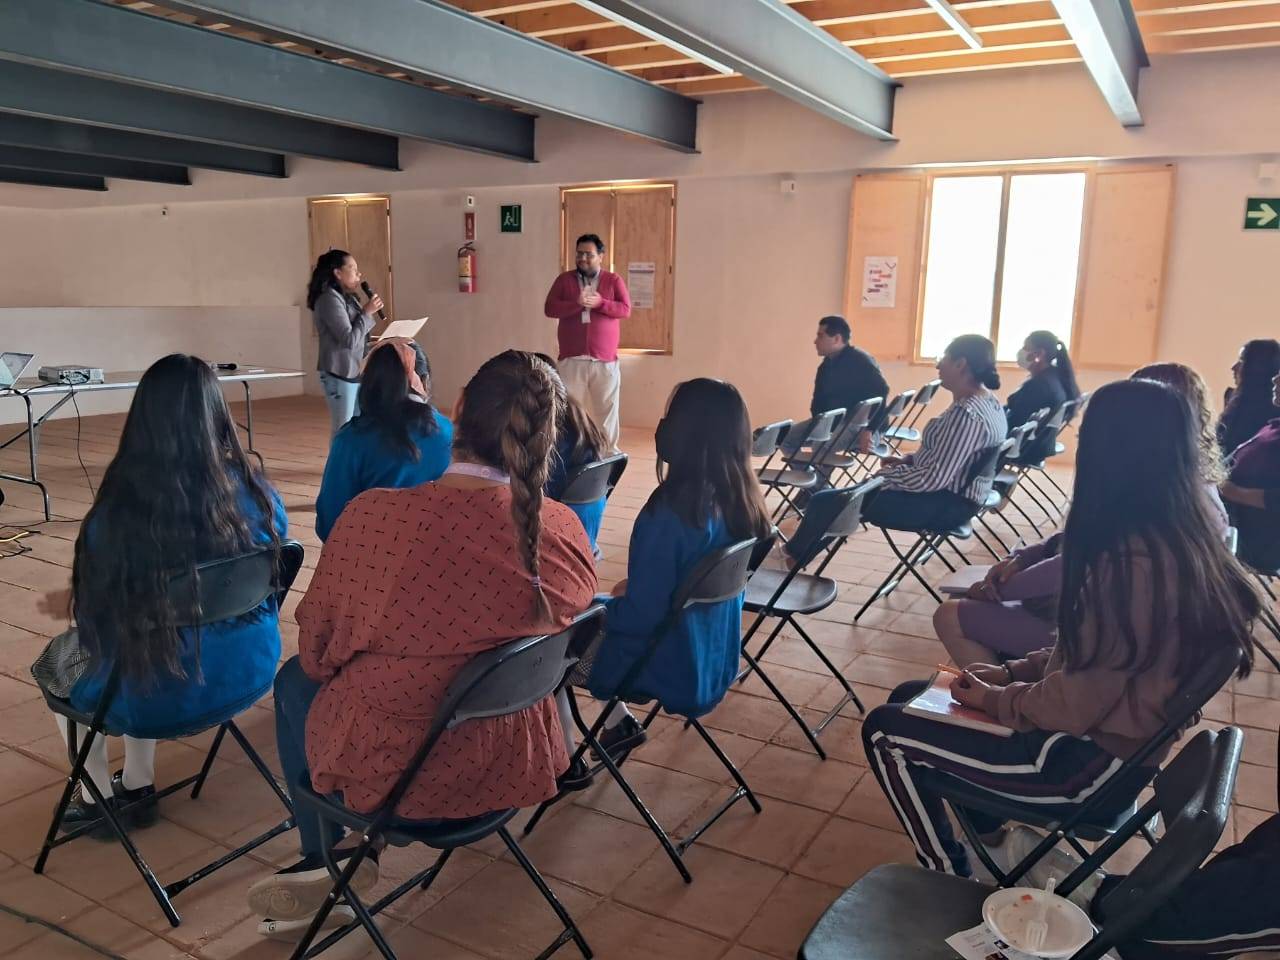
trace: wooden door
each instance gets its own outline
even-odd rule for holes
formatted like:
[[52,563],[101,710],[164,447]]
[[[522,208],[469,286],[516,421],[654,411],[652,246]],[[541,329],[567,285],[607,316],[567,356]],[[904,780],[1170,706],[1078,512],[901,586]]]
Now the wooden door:
[[618,190],[615,199],[613,270],[621,275],[631,291],[632,311],[630,318],[622,323],[621,346],[630,349],[672,353],[672,275],[674,188],[671,184],[651,188]]
[[361,197],[357,198],[317,198],[309,201],[309,211],[312,265],[327,250],[336,248],[346,250],[355,258],[367,282],[383,299],[387,318],[394,318],[394,295],[391,265],[389,197]]
[[577,236],[590,233],[598,234],[607,247],[604,260],[605,269],[613,270],[611,263],[613,252],[612,228],[614,216],[614,196],[612,190],[565,190],[562,195],[562,270],[574,269],[575,263],[574,257]]

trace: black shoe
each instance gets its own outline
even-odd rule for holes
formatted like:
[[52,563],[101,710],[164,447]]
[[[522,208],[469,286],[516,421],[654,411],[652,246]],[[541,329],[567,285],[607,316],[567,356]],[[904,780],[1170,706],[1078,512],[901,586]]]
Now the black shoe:
[[[605,728],[598,737],[599,744],[609,755],[616,762],[627,753],[647,741],[647,732],[634,717],[628,715],[621,721],[612,727]],[[596,760],[601,759],[593,748],[592,753]]]
[[556,778],[558,789],[563,793],[581,791],[590,786],[593,781],[593,773],[584,758],[580,757],[571,763],[570,767]]
[[158,819],[158,804],[155,798],[155,786],[150,785],[130,790],[123,786],[123,771],[117,771],[112,778],[112,791],[117,808],[137,802],[137,806],[132,807],[125,816],[127,824],[134,828],[143,829],[154,825]]
[[69,833],[89,824],[99,824],[94,829],[87,831],[87,835],[101,841],[108,841],[115,838],[110,826],[106,821],[98,804],[84,798],[80,787],[77,785],[71,801],[65,810],[60,822],[60,832]]

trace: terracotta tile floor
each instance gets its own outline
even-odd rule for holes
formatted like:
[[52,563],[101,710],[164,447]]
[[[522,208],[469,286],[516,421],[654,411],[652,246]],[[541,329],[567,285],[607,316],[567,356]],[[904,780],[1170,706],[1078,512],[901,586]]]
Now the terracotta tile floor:
[[[733,691],[706,722],[760,795],[765,810],[757,817],[742,803],[703,836],[687,857],[696,882],[686,887],[613,783],[601,783],[556,808],[525,845],[604,960],[657,957],[683,960],[791,958],[811,923],[842,889],[877,863],[911,860],[911,851],[861,756],[858,714],[850,707],[822,735],[831,759],[821,763],[761,684],[750,682]],[[27,670],[47,638],[64,625],[37,609],[40,593],[66,585],[78,521],[38,525],[25,555],[0,558],[0,903],[57,924],[116,955],[143,960],[178,958],[277,960],[290,949],[261,939],[243,897],[248,883],[295,856],[293,835],[282,837],[175,898],[184,924],[170,929],[120,848],[83,840],[54,851],[44,878],[30,872],[65,770],[59,737]],[[430,892],[407,897],[385,923],[402,957],[497,958],[533,956],[554,936],[554,918],[507,855],[491,842],[457,853]],[[877,534],[852,540],[831,568],[842,583],[842,601],[809,622],[810,633],[853,680],[868,707],[882,702],[896,682],[922,676],[943,656],[928,619],[934,603],[911,582],[852,628],[852,614],[892,562]],[[136,838],[163,879],[209,860],[279,817],[274,799],[231,745],[226,747],[200,801],[176,795],[163,803],[161,823]],[[327,419],[319,400],[299,398],[261,402],[255,411],[258,445],[289,508],[293,533],[309,550],[296,590],[305,590],[320,547],[313,534],[313,507],[327,446]],[[725,795],[727,777],[691,731],[661,720],[652,739],[628,764],[631,780],[672,834],[697,821]],[[1276,725],[1280,722],[1280,676],[1262,670],[1215,700],[1209,717],[1247,726],[1247,742],[1234,819],[1223,842],[1233,842],[1275,808]],[[623,443],[634,457],[610,506],[601,536],[603,585],[624,575],[630,525],[654,483],[651,440],[643,431],[628,431]],[[76,451],[74,420],[51,423],[45,434],[41,462],[59,517],[79,518],[92,500]],[[798,639],[785,636],[766,657],[777,681],[815,721],[838,697],[836,685]],[[87,958],[101,955],[42,926],[0,913],[0,957]],[[95,484],[115,448],[122,417],[105,415],[83,421],[79,449]],[[159,747],[157,776],[163,783],[195,770],[210,739],[207,735]],[[22,525],[40,520],[33,489],[6,482],[0,525]],[[269,700],[248,711],[240,725],[274,767],[273,719]],[[423,851],[392,850],[384,860],[385,874],[398,880],[422,861]],[[286,607],[283,629],[286,656],[296,648],[295,600]],[[2,469],[21,469],[21,454],[15,446],[0,453]]]

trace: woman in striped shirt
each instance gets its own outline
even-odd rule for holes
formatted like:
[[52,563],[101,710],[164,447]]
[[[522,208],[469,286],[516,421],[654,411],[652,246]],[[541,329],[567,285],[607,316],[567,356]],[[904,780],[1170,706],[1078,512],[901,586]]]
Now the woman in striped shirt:
[[898,529],[949,529],[970,520],[991,489],[991,477],[970,479],[970,469],[981,452],[1002,442],[1008,432],[1004,407],[991,391],[1000,387],[992,342],[978,335],[965,335],[952,340],[937,365],[942,386],[954,396],[953,404],[924,428],[919,450],[903,457],[888,457],[883,460],[884,485],[869,498],[863,510],[863,519],[874,525]]

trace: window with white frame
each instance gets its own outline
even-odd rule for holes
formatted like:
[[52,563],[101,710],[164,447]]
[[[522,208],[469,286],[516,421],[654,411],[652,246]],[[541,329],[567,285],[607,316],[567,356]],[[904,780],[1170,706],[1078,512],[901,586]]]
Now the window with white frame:
[[923,294],[916,352],[919,359],[937,358],[954,337],[977,332],[996,343],[998,361],[1013,361],[1027,334],[1035,330],[1051,330],[1070,346],[1075,312],[1087,174],[1083,171],[1039,172],[1006,172],[931,176]]

